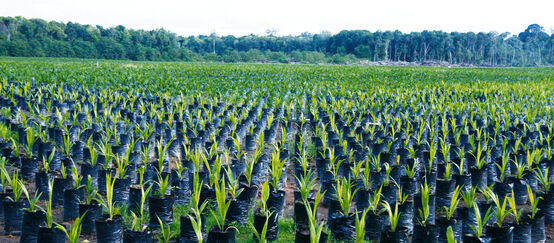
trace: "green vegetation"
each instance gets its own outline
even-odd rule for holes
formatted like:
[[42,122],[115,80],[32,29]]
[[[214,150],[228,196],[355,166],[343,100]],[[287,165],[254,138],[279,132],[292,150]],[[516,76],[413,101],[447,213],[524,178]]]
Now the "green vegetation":
[[[53,205],[63,188],[53,185],[54,179],[49,177],[41,192],[49,198],[40,199],[34,188],[19,176],[49,174],[61,183],[68,179],[76,184],[66,188],[76,189],[86,182],[82,204],[102,204],[106,221],[123,219],[125,229],[157,236],[161,242],[172,242],[180,232],[185,237],[203,237],[237,228],[236,242],[265,241],[292,242],[296,234],[313,243],[323,236],[330,240],[375,238],[382,234],[407,236],[402,209],[420,191],[419,206],[411,217],[424,227],[431,216],[452,220],[461,207],[475,211],[479,221],[471,226],[475,237],[483,236],[484,227],[494,213],[498,225],[522,222],[527,214],[548,213],[552,181],[549,175],[551,152],[546,151],[554,135],[552,68],[455,68],[300,65],[173,63],[72,60],[26,58],[0,58],[0,149],[7,158],[0,158],[0,181],[14,202],[29,201],[25,213],[44,209],[49,226],[70,222],[57,222],[61,209],[72,205]],[[497,184],[468,189],[458,185],[448,200],[432,207],[433,172],[448,179],[470,178],[476,169],[498,169]],[[510,189],[508,182],[518,174],[525,179],[535,176],[540,185]],[[65,232],[72,242],[78,240],[78,222]],[[363,231],[376,225],[374,216],[388,221],[387,228]],[[331,221],[325,214],[329,200],[337,200],[337,212],[330,211]],[[515,203],[522,191],[530,197],[527,206]],[[486,212],[478,212],[483,201],[497,206]],[[84,175],[94,162],[101,172]],[[134,197],[125,206],[113,202],[126,202],[124,190]],[[162,223],[156,228],[145,226],[153,221]],[[350,230],[341,236],[341,226],[348,226]],[[83,219],[83,230],[88,231],[87,220]],[[85,145],[91,158],[84,158]],[[293,220],[291,209],[298,210]]]
[[552,51],[554,40],[554,34],[548,35],[542,27],[536,24],[529,25],[527,29],[517,35],[491,32],[487,33],[428,31],[405,33],[398,31],[389,31],[345,30],[333,35],[325,31],[319,34],[303,33],[297,36],[276,36],[272,33],[266,36],[258,36],[252,35],[237,37],[231,35],[221,36],[215,34],[184,37],[163,29],[149,30],[132,30],[120,25],[112,28],[79,24],[70,22],[66,23],[18,17],[0,17],[0,56],[67,57],[103,59],[166,61],[274,62],[284,63],[291,62],[314,63],[354,63],[360,60],[420,62],[437,61],[454,64],[501,65],[513,66],[548,65],[554,64],[554,55]]

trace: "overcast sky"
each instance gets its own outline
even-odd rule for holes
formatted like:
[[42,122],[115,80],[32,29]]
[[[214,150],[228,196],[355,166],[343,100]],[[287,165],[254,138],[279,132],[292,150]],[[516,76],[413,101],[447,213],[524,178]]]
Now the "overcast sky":
[[67,21],[109,27],[120,25],[135,29],[149,29],[163,28],[184,36],[204,34],[208,35],[214,31],[219,35],[231,34],[237,36],[252,34],[263,35],[267,29],[275,29],[278,35],[295,35],[305,32],[317,33],[326,30],[334,34],[341,30],[366,29],[371,31],[384,30],[398,30],[405,32],[429,30],[458,31],[462,32],[473,31],[490,31],[518,33],[524,30],[529,24],[536,23],[544,27],[549,33],[554,27],[554,0],[377,0],[276,0],[272,1],[258,0],[199,0],[195,1],[179,0],[57,0],[0,0],[0,16],[22,16],[28,18],[41,18],[46,20]]

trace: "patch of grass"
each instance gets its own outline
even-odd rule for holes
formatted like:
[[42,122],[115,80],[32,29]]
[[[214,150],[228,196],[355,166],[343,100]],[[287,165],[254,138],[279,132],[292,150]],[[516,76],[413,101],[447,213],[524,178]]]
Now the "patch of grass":
[[279,240],[276,242],[287,242],[289,243],[294,241],[295,237],[295,224],[293,219],[291,218],[280,218],[279,221]]
[[[278,240],[273,241],[279,243],[289,243],[295,240],[295,226],[293,218],[279,218],[279,233]],[[242,225],[234,224],[233,226],[238,229],[236,240],[238,242],[252,243],[256,242],[253,233],[253,229],[248,225]],[[216,225],[215,219],[210,215],[207,218],[207,231],[212,226]],[[249,222],[253,222],[253,213],[250,213],[249,218]]]

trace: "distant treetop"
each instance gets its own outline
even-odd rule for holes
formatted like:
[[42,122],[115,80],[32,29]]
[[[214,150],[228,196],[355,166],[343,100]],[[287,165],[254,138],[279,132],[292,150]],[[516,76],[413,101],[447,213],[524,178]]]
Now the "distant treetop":
[[0,17],[0,56],[69,57],[101,59],[143,60],[162,61],[212,61],[235,62],[265,62],[338,63],[357,62],[362,60],[396,62],[445,62],[451,64],[462,64],[504,66],[554,65],[554,34],[550,35],[545,32],[543,27],[537,24],[530,24],[526,30],[516,35],[492,32],[487,33],[428,31],[405,33],[398,31],[389,31],[345,30],[333,35],[328,32],[313,34],[305,32],[297,36],[277,36],[276,30],[268,29],[265,36],[250,35],[237,37],[231,35],[223,36],[217,35],[215,31],[209,36],[201,35],[184,37],[163,29],[149,30],[133,30],[120,25],[110,28],[67,22],[46,21],[41,19],[28,19],[20,17]]

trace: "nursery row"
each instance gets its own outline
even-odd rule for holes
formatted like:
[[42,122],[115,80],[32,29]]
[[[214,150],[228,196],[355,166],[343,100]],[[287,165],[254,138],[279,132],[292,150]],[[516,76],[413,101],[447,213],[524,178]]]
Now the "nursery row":
[[17,239],[21,242],[78,242],[82,240],[102,242],[183,242],[291,241],[300,242],[543,242],[552,241],[554,219],[554,161],[552,154],[554,135],[552,85],[553,69],[489,69],[389,68],[327,66],[247,65],[56,62],[31,60],[8,60],[0,62],[0,213],[6,241]]

